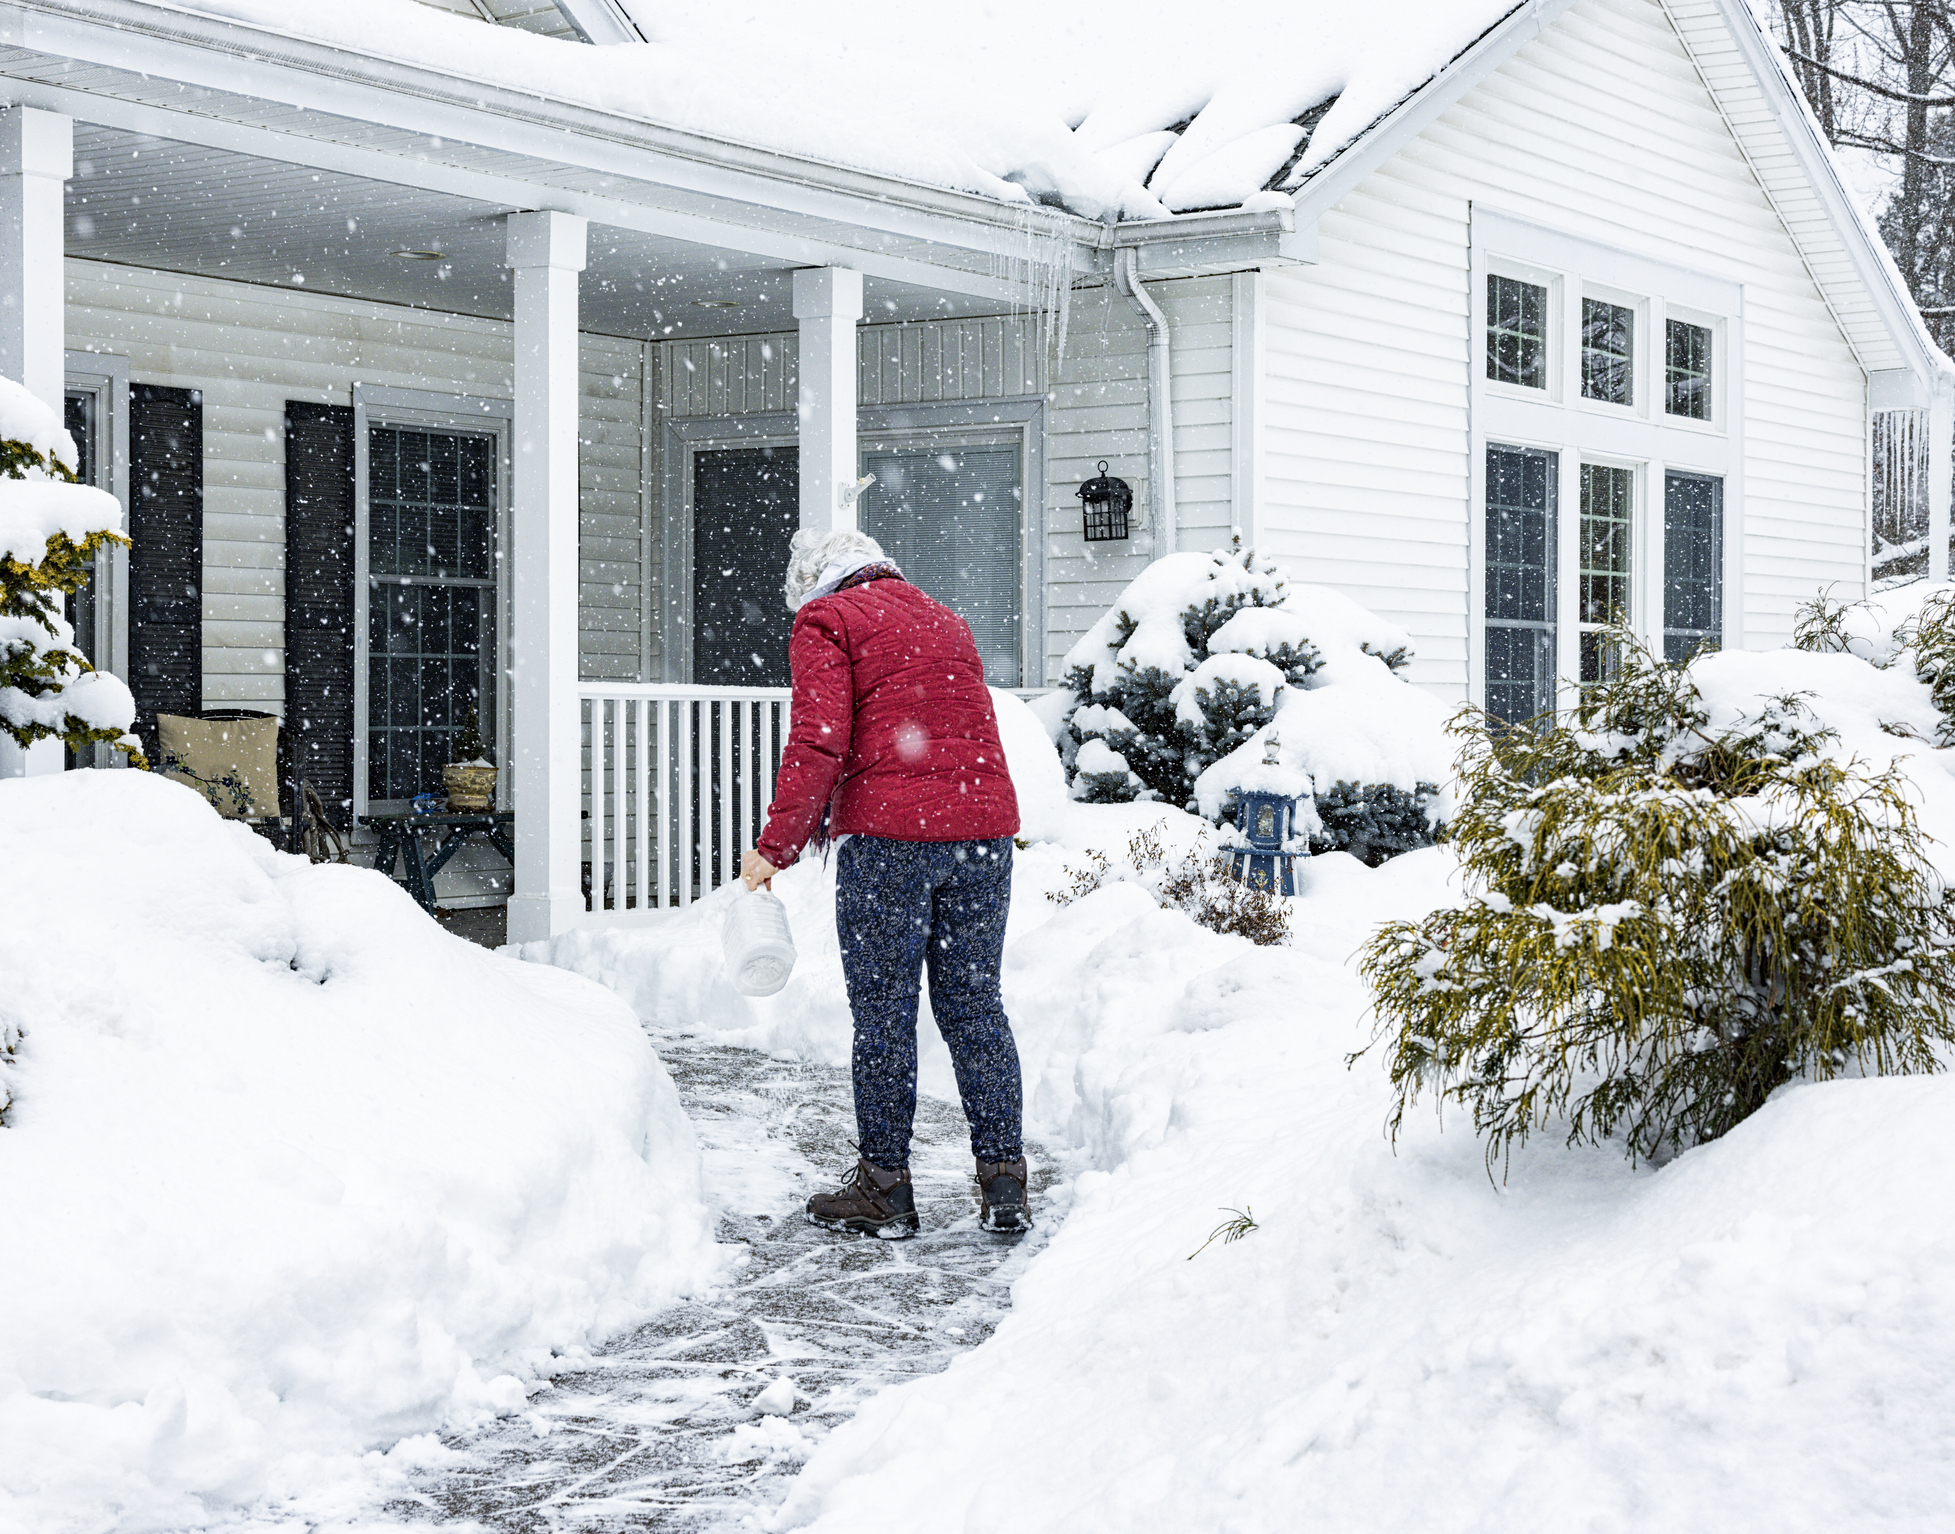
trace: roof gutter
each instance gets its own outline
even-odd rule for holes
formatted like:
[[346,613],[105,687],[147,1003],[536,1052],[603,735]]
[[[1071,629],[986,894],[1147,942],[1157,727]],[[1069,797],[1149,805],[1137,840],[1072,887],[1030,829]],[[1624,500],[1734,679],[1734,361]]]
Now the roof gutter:
[[1115,250],[1113,273],[1115,285],[1142,319],[1148,333],[1149,471],[1149,510],[1152,533],[1152,557],[1158,559],[1175,551],[1177,538],[1171,387],[1172,373],[1169,325],[1165,315],[1137,277],[1139,249],[1130,244]]

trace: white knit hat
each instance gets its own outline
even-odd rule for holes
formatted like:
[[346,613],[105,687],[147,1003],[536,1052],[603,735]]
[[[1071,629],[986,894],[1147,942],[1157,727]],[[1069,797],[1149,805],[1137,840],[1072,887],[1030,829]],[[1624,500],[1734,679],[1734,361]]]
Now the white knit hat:
[[887,556],[875,539],[856,529],[821,530],[802,528],[792,535],[783,591],[788,607],[793,611],[817,595],[825,594],[844,578],[867,565],[887,561]]

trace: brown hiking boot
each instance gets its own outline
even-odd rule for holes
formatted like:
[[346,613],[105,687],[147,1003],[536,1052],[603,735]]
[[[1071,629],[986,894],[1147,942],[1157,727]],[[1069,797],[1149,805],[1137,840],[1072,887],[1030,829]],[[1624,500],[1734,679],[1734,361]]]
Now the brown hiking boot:
[[825,1227],[873,1234],[885,1240],[905,1239],[919,1231],[919,1221],[908,1169],[892,1171],[878,1168],[861,1158],[851,1179],[833,1193],[817,1193],[808,1199],[805,1213],[809,1222]]
[[1032,1222],[1027,1197],[1028,1166],[1023,1156],[1013,1161],[1003,1162],[976,1161],[976,1173],[981,1199],[981,1226],[984,1230],[999,1233],[1019,1234],[1031,1228]]

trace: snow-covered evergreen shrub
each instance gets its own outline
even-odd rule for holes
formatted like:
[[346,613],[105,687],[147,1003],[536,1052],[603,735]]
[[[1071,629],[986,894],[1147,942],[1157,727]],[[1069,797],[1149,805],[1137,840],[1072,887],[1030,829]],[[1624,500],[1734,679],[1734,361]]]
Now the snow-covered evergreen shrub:
[[1341,780],[1316,796],[1316,809],[1323,831],[1312,839],[1312,852],[1345,851],[1374,867],[1403,852],[1432,844],[1434,838],[1432,806],[1439,790],[1433,783],[1419,783],[1409,792],[1387,783],[1361,785]]
[[73,441],[50,409],[14,381],[0,378],[0,728],[21,748],[54,736],[76,751],[93,742],[111,742],[141,762],[135,738],[129,734],[135,707],[127,686],[112,674],[96,672],[74,647],[74,634],[64,615],[65,600],[88,581],[99,548],[123,543],[121,506],[104,491],[78,484],[70,465],[76,455]]
[[[1096,803],[1156,799],[1178,806],[1191,806],[1193,782],[1201,772],[1251,738],[1272,718],[1283,687],[1301,683],[1321,662],[1294,616],[1280,611],[1288,583],[1270,562],[1239,546],[1206,555],[1173,555],[1150,565],[1066,658],[1066,685],[1079,700],[1069,725],[1084,754],[1074,763],[1076,797]],[[1246,625],[1234,621],[1247,609],[1255,613]]]
[[1796,696],[1766,701],[1754,714],[1715,732],[1689,669],[1663,665],[1628,632],[1616,632],[1620,671],[1539,732],[1490,733],[1486,719],[1461,715],[1461,804],[1451,829],[1473,894],[1464,904],[1381,928],[1363,953],[1397,1094],[1394,1128],[1421,1092],[1470,1107],[1491,1161],[1555,1118],[1565,1119],[1571,1143],[1619,1134],[1631,1157],[1664,1154],[1725,1133],[1795,1076],[1934,1071],[1937,1043],[1955,1040],[1955,926],[1941,881],[1927,860],[1904,778],[1828,754],[1833,739]]
[[1815,653],[1854,654],[1882,670],[1908,660],[1917,679],[1927,686],[1941,720],[1936,742],[1943,746],[1955,745],[1955,586],[1919,586],[1848,604],[1821,593],[1796,610],[1793,647]]
[[[1246,771],[1260,766],[1266,738],[1279,736],[1284,777],[1306,801],[1301,824],[1316,850],[1350,850],[1372,863],[1432,840],[1439,823],[1438,782],[1445,764],[1438,707],[1397,675],[1412,657],[1406,635],[1323,587],[1295,587],[1276,565],[1237,543],[1209,554],[1175,553],[1149,566],[1065,657],[1065,678],[1073,700],[1058,742],[1075,800],[1104,803],[1157,800],[1221,822],[1229,816]],[[1301,698],[1339,687],[1350,693],[1349,707],[1309,710],[1284,728],[1278,721]],[[1321,822],[1308,808],[1314,790],[1317,800]]]
[[1944,588],[1925,599],[1912,623],[1905,642],[1912,657],[1917,678],[1929,687],[1932,700],[1942,719],[1937,739],[1943,747],[1955,745],[1955,591]]

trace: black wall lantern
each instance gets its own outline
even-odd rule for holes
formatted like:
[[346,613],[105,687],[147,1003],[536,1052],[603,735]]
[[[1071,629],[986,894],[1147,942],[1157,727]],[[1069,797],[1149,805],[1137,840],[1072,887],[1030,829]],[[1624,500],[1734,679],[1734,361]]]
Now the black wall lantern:
[[1084,516],[1084,535],[1087,542],[1124,540],[1129,537],[1129,516],[1132,504],[1132,490],[1124,480],[1107,476],[1107,462],[1101,459],[1098,464],[1098,474],[1081,485],[1076,493],[1083,502]]

